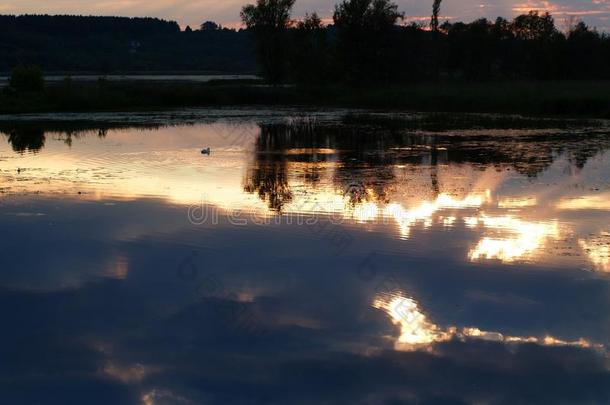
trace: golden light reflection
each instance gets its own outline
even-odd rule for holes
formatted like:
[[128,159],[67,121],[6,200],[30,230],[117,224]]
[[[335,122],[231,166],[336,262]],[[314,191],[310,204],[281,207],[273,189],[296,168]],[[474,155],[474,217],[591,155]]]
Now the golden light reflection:
[[309,154],[328,155],[332,155],[337,153],[337,149],[323,148],[293,148],[286,151],[285,152],[286,155],[292,155]]
[[512,198],[502,198],[498,203],[498,208],[511,209],[533,207],[538,204],[538,200],[534,197],[514,197]]
[[604,193],[600,194],[580,196],[576,198],[565,198],[560,200],[557,204],[557,208],[561,210],[610,210],[610,193]]
[[[396,203],[388,205],[384,210],[384,214],[395,219],[400,229],[401,235],[405,238],[409,237],[411,228],[415,223],[423,223],[424,227],[431,227],[433,215],[442,209],[455,209],[476,208],[480,207],[483,203],[489,200],[489,192],[482,194],[473,193],[467,196],[463,199],[457,199],[448,194],[440,194],[434,201],[424,202],[414,208],[406,209],[400,204]],[[443,223],[447,226],[451,221]]]
[[422,313],[417,304],[413,299],[405,297],[399,296],[387,300],[384,298],[379,298],[374,302],[373,307],[384,310],[390,317],[393,323],[400,327],[400,334],[396,342],[396,349],[409,348],[414,349],[421,346],[426,346],[434,342],[438,342],[448,340],[450,336],[445,332],[441,331],[439,327],[427,320],[426,316]]
[[531,222],[511,216],[492,217],[490,216],[482,215],[476,218],[469,218],[465,220],[466,225],[473,228],[480,224],[487,229],[491,229],[497,232],[505,232],[509,235],[500,238],[484,237],[469,253],[469,259],[473,261],[483,259],[496,259],[506,262],[512,262],[530,256],[543,246],[548,238],[559,238],[559,226],[556,220],[545,222]]
[[475,327],[463,327],[451,326],[444,329],[430,321],[419,307],[418,303],[411,298],[400,295],[389,296],[381,294],[374,300],[373,307],[384,311],[390,318],[393,324],[400,327],[400,334],[395,340],[394,347],[397,351],[433,350],[434,344],[449,341],[454,339],[464,341],[470,339],[491,341],[512,344],[532,343],[545,346],[571,346],[585,348],[605,349],[603,345],[594,343],[582,338],[575,341],[568,341],[547,335],[539,337],[531,336],[511,336],[495,331],[485,331]]
[[[286,159],[284,186],[291,194],[280,210],[274,209],[256,193],[244,191],[243,182],[260,129],[256,125],[244,127],[245,135],[237,145],[217,134],[223,129],[204,125],[179,129],[163,128],[157,131],[109,131],[104,141],[91,142],[84,138],[75,140],[69,149],[63,142],[49,142],[37,155],[12,153],[8,144],[0,145],[0,153],[9,157],[0,161],[3,195],[22,194],[71,196],[80,200],[133,200],[141,198],[158,198],[175,205],[215,207],[222,211],[247,213],[251,217],[269,218],[279,215],[303,214],[310,216],[331,216],[351,225],[383,225],[403,239],[411,238],[414,227],[452,229],[463,225],[477,231],[479,235],[465,256],[470,261],[493,259],[508,263],[523,259],[540,260],[549,242],[558,240],[562,234],[575,234],[573,246],[586,252],[588,260],[600,271],[609,271],[607,246],[580,235],[579,223],[561,221],[563,211],[610,210],[610,192],[579,196],[561,184],[543,192],[525,188],[521,195],[500,196],[501,186],[509,174],[491,169],[480,170],[470,165],[455,164],[437,167],[433,186],[429,166],[406,164],[392,166],[392,173],[384,172],[389,180],[380,180],[375,172],[363,174],[353,180],[367,184],[357,202],[346,193],[341,164],[332,158],[313,161],[298,159],[299,154],[332,156],[341,152],[331,148],[291,148],[281,152]],[[127,264],[118,262],[107,270],[112,277],[123,278],[127,271]],[[213,154],[204,157],[193,145],[212,146]]]
[[579,244],[597,270],[604,272],[610,272],[610,233],[606,232],[596,237],[585,239],[580,239]]
[[[90,138],[77,139],[68,150],[63,142],[47,142],[45,148],[36,154],[17,155],[11,152],[8,144],[0,144],[0,153],[11,157],[0,161],[0,171],[6,178],[7,191],[14,193],[31,193],[53,195],[72,195],[84,200],[102,200],[106,199],[131,200],[150,197],[163,199],[173,204],[188,205],[204,202],[224,208],[232,208],[236,202],[248,209],[262,209],[266,206],[254,196],[244,195],[241,185],[244,156],[251,149],[259,130],[257,126],[245,125],[239,128],[234,137],[227,137],[222,128],[212,125],[191,126],[181,127],[179,132],[170,127],[153,131],[129,130],[110,130],[103,142],[89,142]],[[211,146],[213,152],[211,156],[203,157],[196,145]]]
[[366,203],[357,205],[354,209],[354,216],[358,222],[365,222],[373,220],[378,218],[380,210],[376,204],[372,203]]
[[442,217],[441,219],[443,226],[449,228],[453,227],[457,220],[458,219],[454,216],[450,216],[452,217]]

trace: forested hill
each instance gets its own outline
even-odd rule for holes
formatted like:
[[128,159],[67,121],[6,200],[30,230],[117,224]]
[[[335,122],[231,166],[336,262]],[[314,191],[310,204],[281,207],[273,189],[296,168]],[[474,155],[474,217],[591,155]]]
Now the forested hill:
[[0,15],[0,71],[8,72],[18,64],[33,64],[41,66],[45,71],[84,71],[108,73],[134,71],[204,71],[230,73],[248,73],[256,71],[256,64],[250,32],[225,29],[211,29],[182,32],[176,22],[150,18],[26,15],[22,16]]

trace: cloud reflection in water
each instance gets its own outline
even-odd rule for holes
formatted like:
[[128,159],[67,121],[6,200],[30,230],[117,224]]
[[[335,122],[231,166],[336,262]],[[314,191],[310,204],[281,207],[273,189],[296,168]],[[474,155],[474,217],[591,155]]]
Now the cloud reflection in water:
[[[0,176],[3,180],[0,222],[6,234],[1,254],[0,309],[8,327],[2,336],[0,378],[11,383],[0,387],[0,402],[45,403],[59,397],[70,403],[291,403],[296,397],[306,403],[544,403],[563,404],[608,403],[610,374],[607,366],[608,306],[608,211],[605,188],[598,180],[608,169],[607,141],[591,136],[577,140],[569,131],[542,138],[534,129],[515,142],[510,131],[471,130],[468,134],[367,132],[362,127],[319,129],[303,138],[277,127],[258,126],[249,119],[243,143],[237,145],[208,125],[164,128],[154,131],[110,130],[102,136],[73,137],[70,148],[63,139],[29,137],[42,131],[10,137],[11,145],[0,145]],[[297,214],[315,215],[325,224],[352,235],[351,245],[337,254],[327,240],[288,218]],[[187,208],[194,203],[220,210],[219,224],[188,222]],[[235,326],[235,308],[253,313],[268,333],[262,337]],[[277,221],[236,226],[227,221],[227,213],[234,209]],[[196,281],[179,278],[175,272],[186,259],[200,276]],[[362,280],[355,271],[368,253],[374,269]],[[400,287],[400,293],[385,293],[388,273]],[[212,293],[200,284],[212,278],[223,286]],[[201,146],[212,146],[212,156],[204,159],[199,152]],[[599,275],[580,271],[593,264]]]
[[583,338],[573,341],[566,341],[550,336],[537,337],[529,336],[511,336],[495,331],[485,331],[475,327],[461,327],[453,326],[442,328],[428,320],[416,301],[411,298],[397,294],[388,296],[382,295],[378,296],[373,303],[373,307],[384,311],[390,318],[392,323],[400,327],[400,333],[395,343],[395,349],[400,351],[433,350],[435,343],[447,342],[455,339],[464,341],[468,339],[483,340],[513,344],[530,343],[547,346],[571,346],[585,348],[594,348],[600,350],[605,350],[604,345],[592,343]]

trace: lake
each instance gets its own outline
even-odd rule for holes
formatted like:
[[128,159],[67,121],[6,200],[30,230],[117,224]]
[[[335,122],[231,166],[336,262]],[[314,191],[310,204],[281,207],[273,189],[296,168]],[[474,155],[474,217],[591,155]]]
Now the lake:
[[364,111],[285,109],[199,109],[162,112],[0,116],[0,314],[5,323],[0,339],[0,403],[175,404],[225,403],[548,404],[610,404],[610,121],[531,119],[513,116],[385,113]]

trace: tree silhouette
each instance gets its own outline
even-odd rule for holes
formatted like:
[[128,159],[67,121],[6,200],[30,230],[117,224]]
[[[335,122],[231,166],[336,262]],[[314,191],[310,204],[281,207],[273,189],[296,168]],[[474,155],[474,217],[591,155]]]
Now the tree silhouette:
[[8,132],[7,142],[12,146],[14,151],[22,154],[28,151],[35,153],[39,152],[44,147],[46,139],[45,133],[43,129],[38,127],[30,128],[15,128]]
[[33,65],[21,65],[13,69],[10,79],[10,87],[19,92],[43,92],[45,83],[42,70],[38,67]]
[[393,46],[396,22],[404,17],[403,13],[398,12],[398,6],[389,0],[344,0],[336,6],[333,18],[335,25],[339,32],[337,48],[339,63],[339,70],[344,77],[353,82],[380,81],[389,81],[392,67],[397,67],[392,58],[395,51]]
[[441,4],[442,0],[434,0],[433,3],[433,10],[431,20],[431,24],[430,24],[432,32],[437,32],[439,28],[439,16]]
[[220,25],[212,21],[207,21],[203,23],[202,23],[200,27],[201,30],[204,31],[213,31],[221,29]]
[[[0,16],[0,53],[0,70],[9,72],[19,65],[37,65],[44,71],[85,71],[111,73],[117,71],[214,71],[230,73],[249,73],[258,69],[270,83],[289,81],[307,84],[339,83],[354,86],[420,82],[440,78],[444,80],[530,80],[610,80],[610,35],[588,27],[583,23],[574,23],[565,35],[558,30],[551,14],[533,12],[515,17],[512,22],[500,17],[494,21],[483,19],[471,22],[445,22],[437,26],[442,1],[434,1],[430,31],[418,24],[398,25],[402,15],[391,0],[344,0],[335,6],[334,23],[325,27],[315,13],[293,26],[289,15],[295,0],[261,0],[242,9],[242,18],[249,29],[235,30],[222,28],[213,22],[205,22],[200,30],[182,31],[175,22],[141,18],[58,16]],[[45,92],[56,93],[52,85]],[[134,44],[138,44],[136,52],[130,52]],[[583,111],[591,106],[582,104]]]
[[293,196],[288,179],[289,174],[287,157],[285,153],[287,147],[286,140],[286,126],[276,125],[260,124],[260,133],[255,145],[256,151],[254,160],[247,170],[243,188],[245,192],[256,194],[263,201],[267,202],[269,208],[275,211],[281,212],[284,206],[292,200]]
[[309,84],[327,82],[328,78],[330,50],[326,30],[317,14],[314,13],[310,15],[308,13],[303,20],[298,22],[292,34],[291,59],[290,68],[291,76],[296,82]]
[[290,24],[290,16],[295,0],[257,0],[256,5],[251,4],[244,6],[241,12],[241,18],[247,28],[254,31],[256,38],[258,55],[265,78],[273,83],[279,83],[286,77],[287,57],[286,31]]
[[[0,71],[9,72],[19,64],[38,65],[45,71],[112,73],[129,71],[138,72],[214,71],[230,73],[249,73],[256,71],[257,65],[253,44],[252,33],[247,30],[238,31],[229,29],[181,31],[177,23],[149,18],[29,15],[18,16],[0,15]],[[139,45],[136,53],[129,52],[135,44]]]
[[547,41],[553,38],[557,31],[555,27],[553,17],[547,12],[541,15],[536,11],[531,11],[527,14],[516,17],[512,24],[513,30],[517,38],[523,40],[543,40]]

